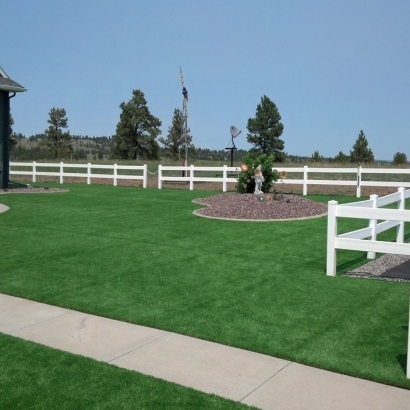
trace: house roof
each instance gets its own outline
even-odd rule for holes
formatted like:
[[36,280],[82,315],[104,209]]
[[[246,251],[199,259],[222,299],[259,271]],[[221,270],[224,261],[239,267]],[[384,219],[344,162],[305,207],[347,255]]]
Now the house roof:
[[28,90],[10,78],[8,76],[0,66],[0,91],[19,92],[23,92]]

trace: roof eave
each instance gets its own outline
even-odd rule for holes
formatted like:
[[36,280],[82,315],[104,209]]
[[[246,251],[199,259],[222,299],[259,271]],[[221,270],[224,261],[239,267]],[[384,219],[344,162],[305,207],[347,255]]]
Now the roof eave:
[[0,91],[17,92],[24,92],[28,90],[25,88],[20,87],[16,87],[4,85],[3,85],[1,86],[0,87]]

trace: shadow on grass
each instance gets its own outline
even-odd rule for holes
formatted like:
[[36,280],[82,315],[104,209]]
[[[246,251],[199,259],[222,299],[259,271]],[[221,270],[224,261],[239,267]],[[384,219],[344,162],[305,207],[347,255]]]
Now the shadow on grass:
[[[401,367],[403,371],[404,375],[406,375],[407,371],[407,367],[408,353],[404,353],[406,354],[400,354],[396,356],[396,358]],[[409,328],[408,326],[402,326],[402,328],[408,335]]]
[[24,183],[16,181],[9,181],[8,185],[10,189],[11,188],[20,188],[24,187],[25,188],[27,187],[27,183]]
[[396,358],[402,369],[404,375],[406,375],[406,373],[407,367],[406,369],[407,363],[407,354],[398,354]]
[[368,254],[364,253],[362,255],[356,258],[337,265],[336,270],[337,274],[343,274],[355,268],[361,263],[365,261],[367,261],[367,255]]

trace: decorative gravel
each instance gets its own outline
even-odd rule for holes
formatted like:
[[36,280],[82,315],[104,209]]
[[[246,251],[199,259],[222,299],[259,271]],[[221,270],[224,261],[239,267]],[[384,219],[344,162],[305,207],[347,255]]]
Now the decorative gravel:
[[370,279],[375,279],[387,281],[405,282],[409,282],[410,279],[404,278],[397,278],[381,276],[387,272],[396,268],[410,260],[410,256],[405,255],[393,254],[385,254],[378,258],[379,259],[372,260],[366,264],[349,272],[344,275],[346,276]]
[[273,200],[270,194],[270,201],[267,194],[263,195],[263,201],[260,201],[259,196],[252,194],[227,193],[205,198],[196,199],[193,202],[205,205],[208,207],[195,211],[195,214],[202,216],[217,218],[222,218],[238,220],[247,220],[266,221],[277,220],[302,219],[321,216],[327,213],[327,205],[309,200],[305,198],[293,195],[285,195],[278,200]]
[[3,194],[13,194],[24,193],[22,194],[29,193],[51,193],[62,192],[66,192],[70,191],[68,189],[58,188],[35,188],[31,186],[27,186],[29,187],[19,188],[12,188],[0,189],[0,195]]

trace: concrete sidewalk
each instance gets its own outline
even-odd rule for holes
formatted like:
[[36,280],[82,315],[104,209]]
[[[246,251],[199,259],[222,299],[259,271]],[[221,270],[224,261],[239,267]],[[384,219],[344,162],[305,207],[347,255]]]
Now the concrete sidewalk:
[[0,294],[0,332],[42,344],[50,347],[85,356],[146,374],[264,409],[296,410],[339,410],[392,410],[408,410],[410,406],[410,391],[322,370],[280,359],[160,330],[135,325]]

